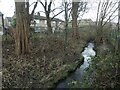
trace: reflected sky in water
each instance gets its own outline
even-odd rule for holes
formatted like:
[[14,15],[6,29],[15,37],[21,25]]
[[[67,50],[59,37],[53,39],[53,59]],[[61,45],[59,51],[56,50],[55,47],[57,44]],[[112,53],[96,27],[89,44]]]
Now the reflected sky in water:
[[78,68],[76,70],[71,76],[64,80],[56,86],[58,87],[56,88],[69,88],[68,83],[71,81],[80,81],[81,80],[86,68],[90,66],[89,65],[91,61],[91,57],[93,57],[97,54],[96,53],[93,49],[94,47],[94,43],[88,43],[88,46],[86,47],[85,48],[83,52],[82,51],[82,55],[84,58],[84,63]]

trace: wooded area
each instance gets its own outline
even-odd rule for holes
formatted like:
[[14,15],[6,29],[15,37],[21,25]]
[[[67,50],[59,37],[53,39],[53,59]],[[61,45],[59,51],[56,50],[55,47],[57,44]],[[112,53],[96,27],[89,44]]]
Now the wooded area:
[[[15,16],[14,20],[16,20],[15,27],[11,26],[2,36],[2,41],[3,45],[2,46],[3,50],[2,59],[2,63],[3,67],[2,72],[2,87],[5,88],[46,88],[55,89],[60,81],[64,80],[77,70],[78,67],[82,66],[83,62],[85,62],[85,58],[82,56],[82,52],[86,49],[87,44],[92,42],[95,45],[93,49],[96,53],[95,57],[90,56],[91,60],[89,67],[85,69],[86,73],[80,81],[71,80],[68,84],[69,88],[96,88],[94,89],[101,88],[120,88],[120,46],[120,1],[105,0],[105,2],[99,1],[97,4],[96,2],[97,8],[96,18],[95,16],[96,21],[89,20],[87,19],[83,19],[84,14],[91,9],[90,2],[85,1],[81,0],[77,0],[77,2],[74,0],[62,0],[59,7],[54,7],[57,5],[54,0],[34,0],[31,5],[30,4],[30,0],[22,0],[22,2],[18,2],[17,0],[14,0],[15,6]],[[36,12],[36,8],[39,6],[43,7],[43,11]],[[60,15],[63,14],[63,19],[65,20],[60,20],[60,18],[55,18]],[[36,32],[34,31],[40,27],[40,32]],[[35,21],[35,16],[39,17],[38,20]],[[33,7],[30,13],[30,7],[32,4]],[[44,17],[40,15],[44,12]],[[114,23],[114,19],[118,21]],[[13,27],[15,31],[13,33]],[[40,24],[42,27],[38,26]],[[15,36],[13,39],[13,34]],[[36,23],[39,21],[39,24]],[[44,29],[43,26],[46,26]]]

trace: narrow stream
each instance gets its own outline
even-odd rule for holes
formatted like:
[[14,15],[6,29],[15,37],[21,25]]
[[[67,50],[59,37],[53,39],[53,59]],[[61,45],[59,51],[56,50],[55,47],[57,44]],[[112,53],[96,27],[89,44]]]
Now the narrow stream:
[[3,35],[3,33],[4,32],[0,31],[0,35]]
[[82,55],[84,58],[84,63],[78,68],[77,68],[75,72],[71,74],[72,75],[68,77],[57,85],[56,89],[59,88],[69,88],[68,83],[73,80],[78,81],[80,81],[82,78],[84,74],[86,68],[90,66],[89,65],[91,61],[91,57],[93,57],[97,54],[96,53],[93,49],[94,47],[94,43],[90,43],[92,42],[88,43],[88,46],[86,47],[85,48],[83,52],[82,51]]

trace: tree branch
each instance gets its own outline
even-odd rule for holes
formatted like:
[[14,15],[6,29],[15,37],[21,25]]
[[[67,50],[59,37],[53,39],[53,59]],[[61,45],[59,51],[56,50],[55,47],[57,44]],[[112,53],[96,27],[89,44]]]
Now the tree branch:
[[109,14],[115,6],[117,3],[117,2],[113,4],[113,5],[106,15],[106,16],[109,15]]
[[55,8],[49,12],[53,12],[57,9],[61,9],[62,8],[59,7]]
[[50,0],[50,2],[48,6],[48,12],[50,13],[52,2],[52,0]]
[[99,13],[101,3],[100,1],[98,5],[97,16],[96,21],[96,25],[98,25]]
[[29,4],[29,7],[33,5],[33,4],[37,2],[33,2],[30,6]]
[[38,0],[44,8],[45,10],[45,6],[42,1],[41,3],[41,0]]
[[38,3],[38,0],[37,1],[34,6],[33,11],[32,9],[31,15],[33,15]]
[[115,15],[111,20],[112,20],[118,16],[119,15]]
[[45,11],[47,11],[47,0],[45,0]]
[[118,6],[109,17],[106,21],[102,26],[104,26],[112,16],[116,11],[118,8]]
[[[51,19],[53,19],[60,14],[66,10],[63,10],[61,11],[52,17]],[[71,8],[68,9],[68,10],[69,11]]]

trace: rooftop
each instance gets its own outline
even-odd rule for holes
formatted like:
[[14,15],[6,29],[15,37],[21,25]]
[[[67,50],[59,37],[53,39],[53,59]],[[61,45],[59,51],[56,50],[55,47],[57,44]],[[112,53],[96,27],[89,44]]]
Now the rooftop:
[[[35,14],[34,19],[46,20],[46,17],[44,16],[40,16],[36,15]],[[56,18],[55,18],[51,21],[56,21],[65,22],[63,20]]]
[[10,23],[12,21],[12,17],[6,17]]
[[90,19],[82,19],[78,21],[84,21],[88,22],[91,21],[92,23],[92,20]]

